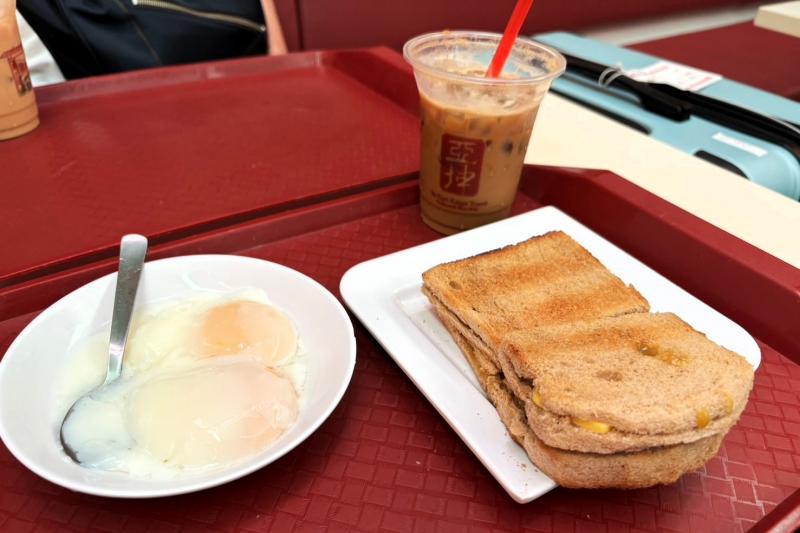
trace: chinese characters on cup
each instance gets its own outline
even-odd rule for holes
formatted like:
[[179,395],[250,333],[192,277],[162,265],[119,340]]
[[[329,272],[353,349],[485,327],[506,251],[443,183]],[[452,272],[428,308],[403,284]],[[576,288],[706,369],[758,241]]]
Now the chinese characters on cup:
[[440,170],[440,186],[443,191],[453,194],[464,196],[474,196],[478,193],[484,150],[484,142],[480,140],[459,137],[445,133],[442,137],[442,144]]

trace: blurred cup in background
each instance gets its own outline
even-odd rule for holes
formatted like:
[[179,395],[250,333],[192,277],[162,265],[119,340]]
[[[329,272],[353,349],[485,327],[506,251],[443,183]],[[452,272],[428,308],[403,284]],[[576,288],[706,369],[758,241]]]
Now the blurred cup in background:
[[16,20],[16,0],[0,0],[0,140],[10,139],[25,134],[37,127],[39,123],[37,106]]

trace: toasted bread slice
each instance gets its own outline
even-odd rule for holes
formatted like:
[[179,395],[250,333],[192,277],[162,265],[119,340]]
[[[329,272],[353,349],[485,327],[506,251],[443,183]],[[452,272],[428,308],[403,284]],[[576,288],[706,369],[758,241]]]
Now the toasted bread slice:
[[606,454],[584,453],[564,450],[546,445],[529,427],[521,402],[510,392],[501,374],[488,374],[476,363],[475,349],[458,331],[444,324],[472,367],[481,385],[513,439],[524,448],[533,463],[544,473],[560,485],[569,488],[639,488],[672,483],[685,473],[699,468],[717,453],[723,437],[722,432],[686,444],[653,447],[641,452]]
[[[529,421],[537,435],[550,444],[570,449],[605,453],[647,447],[655,443],[686,442],[700,438],[712,432],[724,432],[737,420],[746,403],[753,381],[753,369],[744,358],[712,342],[671,313],[654,314],[640,313],[571,324],[518,331],[508,336],[499,356],[506,374],[519,381],[513,386],[519,398],[533,404],[532,385],[538,395],[537,405],[528,407]],[[569,419],[599,422],[612,426],[610,432],[599,434],[569,424]]]
[[593,256],[565,233],[558,231],[536,237],[515,245],[431,268],[422,275],[426,294],[455,315],[459,322],[481,341],[474,344],[488,354],[497,352],[504,337],[515,330],[646,311],[650,308],[648,303],[633,287],[627,286],[609,271]]
[[746,404],[742,404],[731,416],[709,421],[706,427],[678,433],[666,434],[650,434],[628,433],[613,429],[607,433],[595,433],[573,424],[570,417],[555,414],[535,404],[532,397],[533,388],[527,380],[521,380],[516,374],[507,357],[501,357],[501,365],[506,386],[524,408],[528,424],[537,436],[547,444],[554,447],[571,450],[598,453],[611,453],[637,451],[652,447],[692,442],[716,433],[727,431],[739,417]]

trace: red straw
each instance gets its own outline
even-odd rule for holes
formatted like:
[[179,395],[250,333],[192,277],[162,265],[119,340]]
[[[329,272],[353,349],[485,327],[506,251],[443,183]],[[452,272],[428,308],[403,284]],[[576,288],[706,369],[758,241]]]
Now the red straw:
[[514,43],[518,36],[525,19],[533,3],[533,0],[517,0],[517,3],[512,13],[501,40],[486,74],[487,77],[495,78],[499,76],[503,69]]

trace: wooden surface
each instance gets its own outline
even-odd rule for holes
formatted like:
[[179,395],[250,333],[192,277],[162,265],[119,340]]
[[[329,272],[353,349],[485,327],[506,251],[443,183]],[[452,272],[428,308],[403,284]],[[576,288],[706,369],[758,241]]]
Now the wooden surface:
[[800,37],[800,1],[793,1],[774,4],[760,6],[754,22],[757,26],[787,34],[796,37]]

